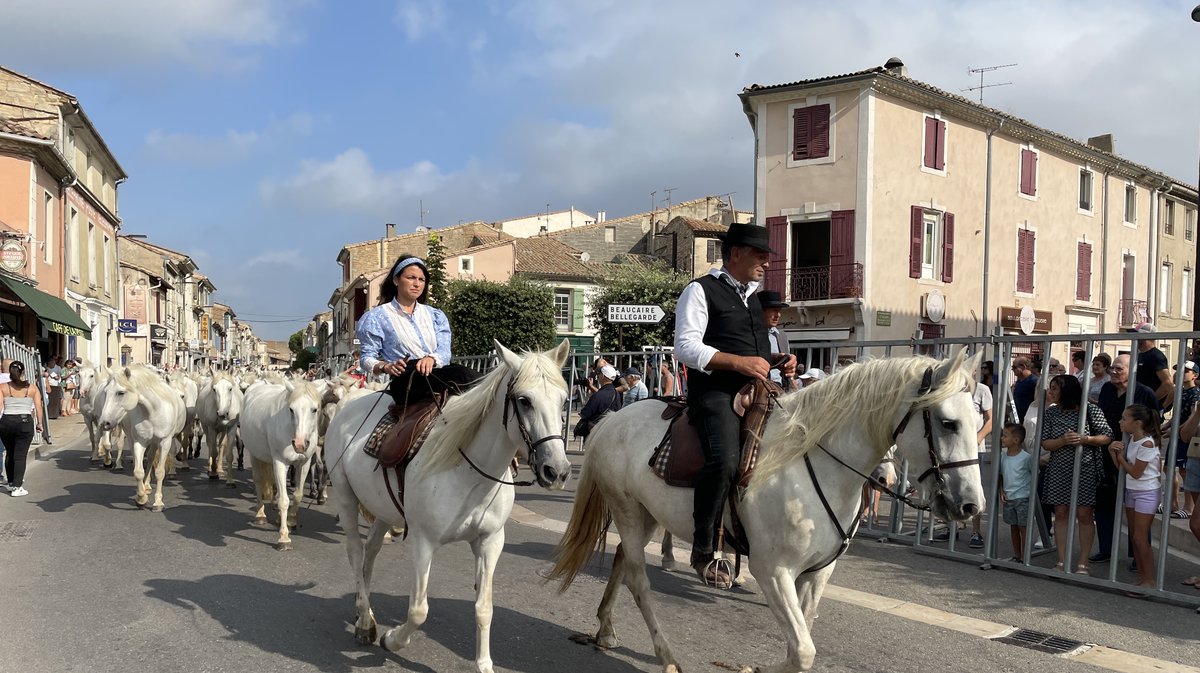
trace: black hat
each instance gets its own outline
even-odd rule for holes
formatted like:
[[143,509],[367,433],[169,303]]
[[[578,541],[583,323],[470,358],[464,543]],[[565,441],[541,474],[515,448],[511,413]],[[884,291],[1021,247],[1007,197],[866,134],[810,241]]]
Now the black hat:
[[758,293],[760,304],[763,309],[779,308],[783,308],[787,307],[787,303],[783,301],[780,293],[775,291],[767,290],[763,290]]
[[632,376],[641,377],[643,373],[636,367],[631,366],[625,369],[622,376]]
[[771,253],[776,252],[770,248],[768,233],[765,227],[747,223],[735,223],[731,224],[729,230],[723,234],[718,235],[719,239],[732,246],[747,246]]

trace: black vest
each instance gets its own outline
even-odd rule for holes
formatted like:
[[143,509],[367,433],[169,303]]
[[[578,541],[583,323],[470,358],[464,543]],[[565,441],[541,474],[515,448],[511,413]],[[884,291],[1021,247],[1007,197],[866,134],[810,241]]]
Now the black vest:
[[[708,311],[708,319],[702,343],[727,354],[743,356],[758,356],[769,361],[771,353],[767,329],[763,320],[761,305],[756,292],[750,296],[744,306],[737,290],[726,280],[709,274],[692,281],[701,285],[705,292]],[[729,370],[714,370],[708,374],[688,367],[688,384],[690,392],[697,393],[715,389],[733,394],[752,379]]]

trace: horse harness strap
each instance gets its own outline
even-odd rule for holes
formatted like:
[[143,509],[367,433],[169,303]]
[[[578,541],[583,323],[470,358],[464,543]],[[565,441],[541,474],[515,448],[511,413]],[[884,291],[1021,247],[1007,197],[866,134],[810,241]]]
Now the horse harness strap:
[[861,520],[856,514],[851,529],[847,532],[830,505],[818,481],[809,455],[807,453],[804,457],[806,467],[811,481],[824,509],[835,527],[841,539],[840,546],[833,556],[818,565],[804,570],[801,574],[809,574],[825,568],[839,559],[849,548],[851,540],[857,532]]
[[[503,426],[507,431],[510,415],[516,419],[517,426],[527,450],[530,466],[538,464],[536,458],[539,447],[549,442],[562,439],[562,435],[556,434],[547,435],[536,440],[532,440],[514,394],[515,378],[515,374],[509,381],[507,385],[502,420]],[[502,485],[521,486],[530,486],[537,483],[535,479],[516,481],[508,481],[492,476],[478,467],[460,447],[459,453],[471,468],[477,473],[487,479]]]

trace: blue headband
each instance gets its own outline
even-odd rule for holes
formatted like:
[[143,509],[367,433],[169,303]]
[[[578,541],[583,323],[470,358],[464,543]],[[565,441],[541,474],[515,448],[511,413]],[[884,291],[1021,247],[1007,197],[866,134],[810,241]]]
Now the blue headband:
[[391,277],[394,277],[407,267],[414,264],[420,265],[423,269],[426,268],[425,262],[419,258],[415,257],[410,257],[399,262],[392,270]]

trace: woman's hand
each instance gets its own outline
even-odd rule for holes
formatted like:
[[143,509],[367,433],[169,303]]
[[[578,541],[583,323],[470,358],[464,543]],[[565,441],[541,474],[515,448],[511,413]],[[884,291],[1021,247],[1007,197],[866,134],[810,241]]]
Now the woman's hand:
[[1061,438],[1065,442],[1064,446],[1069,445],[1076,445],[1081,444],[1083,437],[1074,431],[1066,432]]
[[406,362],[402,360],[399,360],[394,362],[380,362],[381,368],[379,373],[386,373],[392,376],[398,376],[403,373],[406,367]]
[[426,356],[417,361],[416,365],[416,371],[423,376],[428,376],[432,371],[436,363],[435,359],[431,356]]

